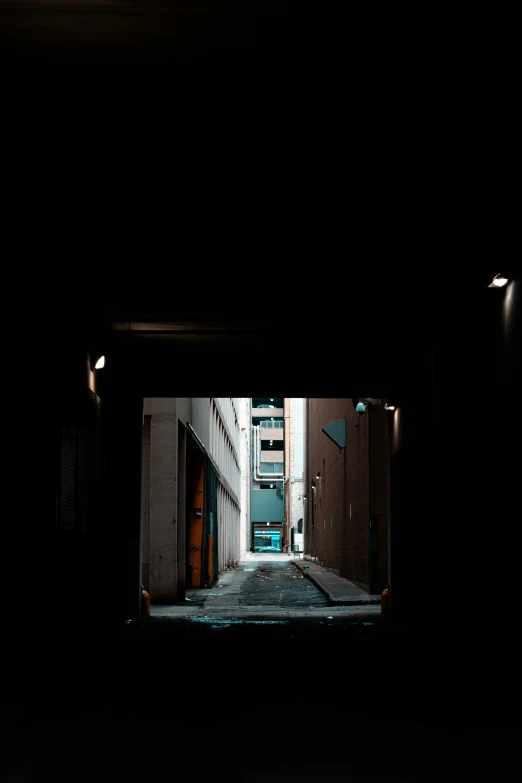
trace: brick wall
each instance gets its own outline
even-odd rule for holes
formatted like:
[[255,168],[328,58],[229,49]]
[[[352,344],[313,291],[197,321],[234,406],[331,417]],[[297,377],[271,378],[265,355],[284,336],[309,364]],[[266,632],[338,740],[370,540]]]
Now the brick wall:
[[[307,515],[309,554],[318,558],[325,566],[337,570],[340,575],[368,589],[369,585],[369,514],[378,514],[379,546],[378,574],[383,587],[387,582],[388,476],[387,423],[385,410],[370,408],[362,417],[356,413],[351,398],[319,399],[313,397],[310,401],[309,456],[309,477],[316,485],[315,492],[309,488],[309,493],[313,498],[313,528],[311,528],[311,511]],[[346,425],[346,448],[340,448],[321,431],[325,424],[344,418]]]

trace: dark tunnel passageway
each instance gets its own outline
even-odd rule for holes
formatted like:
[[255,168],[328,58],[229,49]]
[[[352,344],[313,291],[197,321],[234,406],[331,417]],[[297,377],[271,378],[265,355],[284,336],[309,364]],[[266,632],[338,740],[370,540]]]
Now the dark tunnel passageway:
[[[495,109],[501,141],[479,121],[461,146],[458,117],[444,130],[450,93],[460,89],[461,63],[478,62],[461,54],[439,113],[417,52],[409,58],[430,106],[427,115],[408,89],[403,112],[397,90],[412,80],[393,75],[399,39],[369,23],[350,27],[320,15],[295,17],[286,3],[219,13],[219,4],[187,9],[165,3],[68,10],[1,7],[3,72],[11,74],[3,106],[9,121],[2,188],[5,198],[4,341],[5,517],[21,537],[11,559],[15,572],[5,591],[16,607],[3,742],[13,776],[51,770],[55,780],[110,779],[128,773],[175,775],[182,767],[199,780],[223,770],[233,779],[383,779],[438,779],[449,775],[516,777],[518,717],[505,709],[505,693],[514,694],[520,555],[520,410],[516,403],[520,349],[520,279],[510,221],[513,211],[508,117]],[[392,560],[396,607],[391,625],[227,622],[138,623],[143,399],[182,399],[174,430],[182,445],[189,399],[259,395],[271,367],[283,394],[335,401],[367,396],[398,399],[401,420],[391,498],[397,533]],[[64,453],[97,479],[68,497],[60,467]],[[334,61],[355,32],[372,36],[355,72]],[[501,78],[481,81],[480,107],[488,107],[487,84],[506,85],[508,46],[503,47]],[[108,363],[94,385],[88,357],[102,348]],[[60,530],[69,499],[84,527]],[[349,132],[332,115],[348,93]],[[318,484],[316,525],[331,522]],[[509,283],[502,291],[487,288],[506,263]],[[372,60],[377,72],[367,90],[360,80]],[[466,72],[467,98],[454,104],[467,107],[473,88]],[[318,459],[308,479],[324,472]],[[492,42],[492,30],[472,40]],[[327,483],[339,475],[327,464]]]

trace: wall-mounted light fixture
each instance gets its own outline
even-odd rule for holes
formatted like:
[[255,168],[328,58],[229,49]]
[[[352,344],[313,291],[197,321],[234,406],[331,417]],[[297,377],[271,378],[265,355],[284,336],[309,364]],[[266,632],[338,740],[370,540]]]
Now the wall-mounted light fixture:
[[319,471],[318,471],[316,475],[316,479],[320,479],[321,475]]
[[393,411],[397,408],[396,407],[394,404],[386,402],[384,406],[384,409],[388,411]]
[[102,369],[105,365],[105,355],[101,355],[96,358],[96,359],[92,365],[92,369]]
[[366,411],[366,405],[362,402],[358,402],[356,406],[356,412],[360,415],[364,414]]
[[507,284],[508,280],[508,278],[503,274],[497,274],[492,280],[488,287],[495,288],[502,287]]

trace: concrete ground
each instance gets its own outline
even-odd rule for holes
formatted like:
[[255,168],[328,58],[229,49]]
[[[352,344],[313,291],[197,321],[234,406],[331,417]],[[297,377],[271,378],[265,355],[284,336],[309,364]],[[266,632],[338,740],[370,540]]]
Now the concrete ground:
[[[48,639],[51,655],[20,677],[6,677],[1,747],[6,783],[28,783],[42,779],[82,783],[141,777],[152,781],[188,775],[197,783],[225,775],[228,781],[326,783],[365,781],[516,780],[522,773],[519,752],[520,721],[515,706],[520,692],[518,670],[501,652],[492,661],[480,656],[465,659],[442,638],[430,654],[406,633],[381,624],[380,606],[347,583],[344,599],[353,603],[330,605],[330,599],[343,597],[339,580],[316,564],[282,555],[250,555],[236,568],[224,573],[212,589],[189,591],[182,606],[152,607],[151,617],[56,646]],[[304,575],[308,570],[322,588]]]
[[[282,554],[248,553],[238,566],[222,573],[216,584],[209,588],[188,588],[184,601],[177,605],[151,605],[151,618],[187,619],[214,616],[226,618],[288,619],[329,617],[333,613],[338,618],[361,617],[364,613],[374,620],[381,615],[380,595],[370,595],[348,580],[342,578],[311,560]],[[273,575],[268,567],[271,563],[278,577],[273,584],[275,591],[271,590]],[[301,591],[289,590],[289,585],[293,588],[300,585]]]

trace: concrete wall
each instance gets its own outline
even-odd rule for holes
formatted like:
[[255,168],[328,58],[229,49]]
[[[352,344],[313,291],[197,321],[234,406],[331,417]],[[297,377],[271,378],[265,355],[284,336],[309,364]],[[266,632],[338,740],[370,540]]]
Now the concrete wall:
[[[361,386],[365,370],[371,375],[372,391],[390,376],[403,397],[394,417],[391,474],[391,531],[392,605],[401,606],[431,622],[444,617],[457,624],[464,620],[454,606],[467,602],[467,615],[479,623],[491,612],[509,622],[510,601],[516,600],[520,550],[520,407],[516,398],[521,350],[521,285],[516,279],[501,291],[485,291],[468,306],[449,298],[420,336],[412,316],[376,358],[373,352],[386,341],[379,323],[379,340],[351,352],[355,334],[348,320],[326,321],[316,348],[324,349],[325,359],[336,359],[346,347],[346,361]],[[63,423],[75,418],[76,399],[88,386],[83,369],[81,385],[71,359],[80,341],[80,325],[71,311],[60,315],[61,323],[43,344],[30,327],[23,336],[20,349],[26,382],[19,395],[26,411],[39,401],[38,436],[25,421],[24,437],[30,438],[39,469],[27,479],[27,524],[31,526],[35,590],[34,607],[44,627],[48,620],[46,607],[40,605],[37,591],[51,572],[61,579],[67,610],[94,607],[96,585],[93,581],[102,559],[109,564],[104,585],[109,601],[107,616],[123,618],[134,605],[140,558],[134,558],[143,513],[140,480],[142,436],[142,392],[150,394],[150,373],[156,367],[155,388],[172,388],[172,376],[165,369],[174,355],[182,364],[190,351],[169,354],[153,350],[144,368],[136,358],[137,345],[128,350],[118,342],[99,380],[107,448],[101,514],[88,538],[76,540],[74,551],[56,535],[56,465],[48,457],[59,449],[58,432]],[[323,365],[302,368],[302,388],[322,399],[333,389],[347,388],[344,376],[330,380]],[[305,467],[305,495],[310,495],[310,483],[325,456],[326,487],[335,480],[338,451],[333,444]],[[482,589],[494,579],[507,599],[499,605],[497,591]],[[61,361],[49,375],[49,355],[60,355]],[[294,368],[283,377],[286,388],[296,382]],[[322,513],[325,536],[328,516]],[[387,314],[386,328],[394,326]],[[154,459],[152,433],[150,460]],[[144,347],[138,359],[146,359]],[[80,578],[85,588],[78,592]]]
[[142,526],[141,549],[142,574],[141,581],[145,588],[150,593],[150,559],[151,555],[150,536],[151,529],[150,524],[151,491],[150,478],[151,438],[151,414],[149,413],[144,416],[142,450]]
[[[148,548],[150,552],[149,582],[150,599],[156,603],[174,603],[177,598],[177,562],[178,558],[177,545],[177,449],[178,433],[177,400],[170,398],[149,398],[144,401],[144,414],[150,423],[147,428],[150,433],[150,442],[147,446],[151,457],[144,466],[149,469],[143,478],[147,478],[148,494],[148,509],[144,509],[143,535],[149,532],[150,544],[143,546],[144,553]],[[148,528],[144,523],[147,516],[149,520]]]
[[[284,416],[284,408],[252,408],[252,416],[254,423],[258,423],[257,420],[260,419],[283,418]],[[261,366],[260,368],[260,372],[264,372]],[[272,360],[270,364],[272,365]]]
[[297,529],[298,520],[304,517],[303,482],[304,447],[304,398],[290,398],[290,414],[288,428],[288,434],[290,445],[290,459],[288,469],[288,482],[290,497],[289,529],[293,526]]
[[240,404],[239,398],[213,398],[210,408],[210,421],[209,452],[218,469],[219,475],[218,514],[217,525],[218,567],[220,571],[233,566],[238,562],[241,556],[241,453]]
[[241,558],[240,509],[241,480],[240,449],[239,400],[235,398],[145,398],[144,405],[142,503],[142,569],[152,601],[156,603],[171,603],[177,601],[184,582],[184,575],[177,572],[184,562],[184,553],[178,551],[186,523],[184,504],[179,502],[178,490],[182,492],[177,480],[185,467],[180,461],[177,445],[178,424],[192,428],[203,449],[209,454],[217,470],[218,486],[216,532],[214,545],[218,547],[218,567],[220,571],[235,564]]
[[186,397],[176,397],[176,406],[178,421],[184,426],[186,426],[187,422],[193,422],[194,416],[194,398]]
[[283,451],[268,451],[264,450],[266,451],[261,451],[260,458],[261,463],[283,463],[285,456]]

